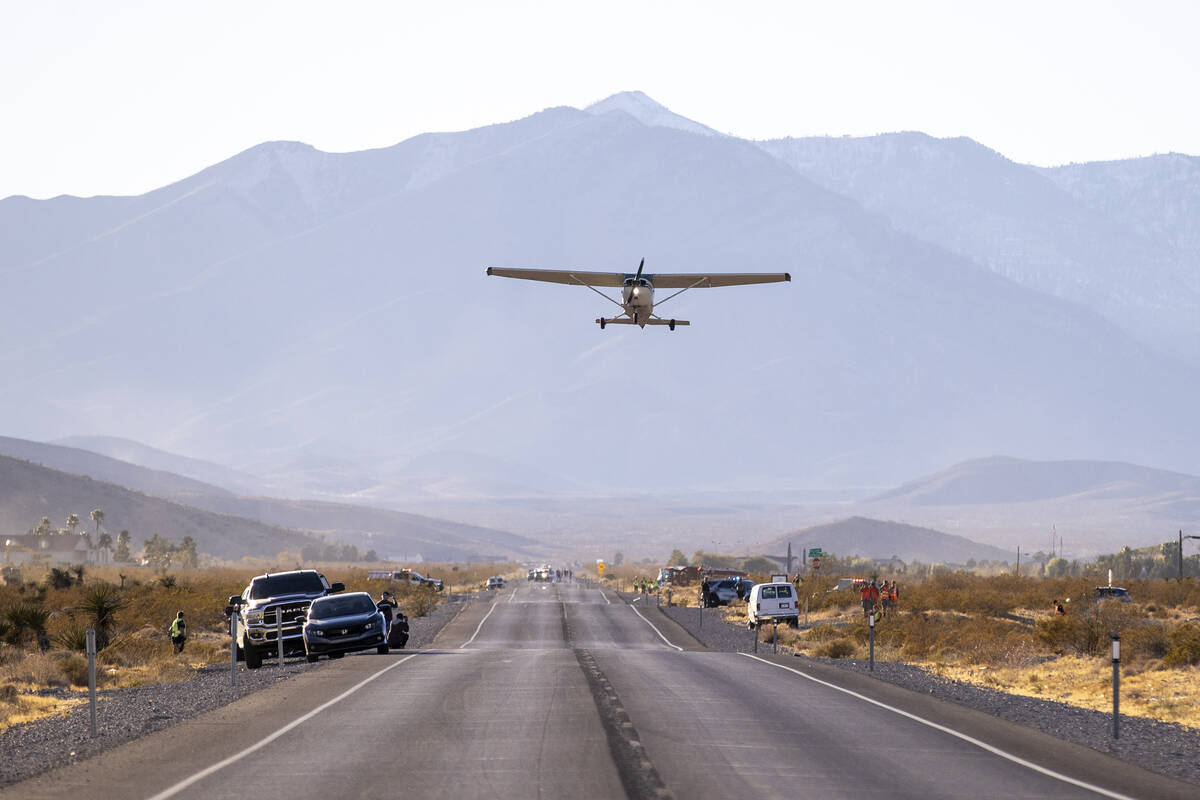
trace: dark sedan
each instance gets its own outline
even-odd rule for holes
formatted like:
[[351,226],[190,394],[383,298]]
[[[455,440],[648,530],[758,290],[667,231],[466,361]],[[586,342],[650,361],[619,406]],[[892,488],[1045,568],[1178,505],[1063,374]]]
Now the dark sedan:
[[386,639],[386,630],[384,618],[371,596],[364,592],[327,596],[314,600],[309,608],[303,632],[307,660],[314,663],[322,654],[337,659],[349,652],[376,648],[379,654],[387,654],[389,649]]

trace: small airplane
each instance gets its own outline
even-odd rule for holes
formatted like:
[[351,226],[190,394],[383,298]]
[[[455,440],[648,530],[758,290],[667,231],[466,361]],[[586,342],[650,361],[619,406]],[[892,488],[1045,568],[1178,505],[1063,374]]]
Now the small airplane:
[[[603,330],[608,324],[637,325],[643,329],[647,325],[667,325],[672,332],[677,325],[691,325],[688,320],[664,319],[654,314],[654,289],[658,288],[679,290],[658,302],[658,306],[690,289],[790,281],[790,273],[728,273],[694,274],[671,273],[643,275],[645,259],[643,258],[636,273],[615,273],[519,268],[487,267],[486,275],[585,286],[621,308],[624,314],[609,318],[602,317],[595,320]],[[597,288],[598,287],[621,287],[621,301],[617,301]]]

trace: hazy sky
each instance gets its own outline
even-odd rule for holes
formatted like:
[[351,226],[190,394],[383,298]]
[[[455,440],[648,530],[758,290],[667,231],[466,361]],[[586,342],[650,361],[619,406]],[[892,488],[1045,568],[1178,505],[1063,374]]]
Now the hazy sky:
[[640,89],[673,110],[728,133],[750,138],[918,130],[939,136],[968,135],[1018,161],[1042,165],[1173,151],[1200,154],[1200,46],[1200,2],[916,2],[751,2],[555,1],[425,2],[120,2],[0,1],[0,195],[136,194],[173,181],[265,140],[299,140],[333,152],[385,146],[424,131],[461,129],[514,119],[553,105],[583,106],[620,90]]

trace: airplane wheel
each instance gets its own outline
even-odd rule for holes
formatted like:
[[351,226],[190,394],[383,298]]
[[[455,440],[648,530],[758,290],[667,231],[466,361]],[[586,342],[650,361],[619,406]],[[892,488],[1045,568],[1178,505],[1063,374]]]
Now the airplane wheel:
[[676,322],[673,318],[669,322],[669,330],[674,331],[676,326]]
[[599,322],[601,330],[604,330],[606,326],[606,320],[602,318]]

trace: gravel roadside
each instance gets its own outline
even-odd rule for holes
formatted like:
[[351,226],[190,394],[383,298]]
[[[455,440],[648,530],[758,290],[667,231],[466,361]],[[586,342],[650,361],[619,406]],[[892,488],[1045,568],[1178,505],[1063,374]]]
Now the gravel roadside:
[[[304,671],[327,668],[332,662],[324,660],[311,665],[304,658],[288,658],[281,669],[270,661],[261,669],[250,671],[239,663],[236,687],[230,686],[229,664],[205,666],[187,682],[98,691],[97,738],[90,737],[90,711],[86,702],[64,714],[13,726],[0,733],[0,789],[52,769],[89,758],[118,745],[226,705],[251,693],[286,680]],[[428,646],[437,634],[469,601],[457,599],[439,606],[430,617],[410,618],[410,638],[405,650],[413,650]]]
[[[920,667],[897,662],[877,661],[873,675],[878,679],[981,711],[1099,751],[1157,773],[1200,784],[1200,730],[1176,724],[1122,715],[1119,739],[1114,741],[1111,736],[1111,714],[1051,701],[1010,694],[936,676]],[[674,607],[661,610],[710,649],[731,652],[753,651],[754,635],[744,627],[735,627],[721,620],[718,609],[705,610],[701,626],[700,609]],[[797,665],[812,661],[863,674],[868,670],[867,662],[844,659],[809,658],[797,657]],[[770,652],[771,645],[760,644],[760,652]]]

